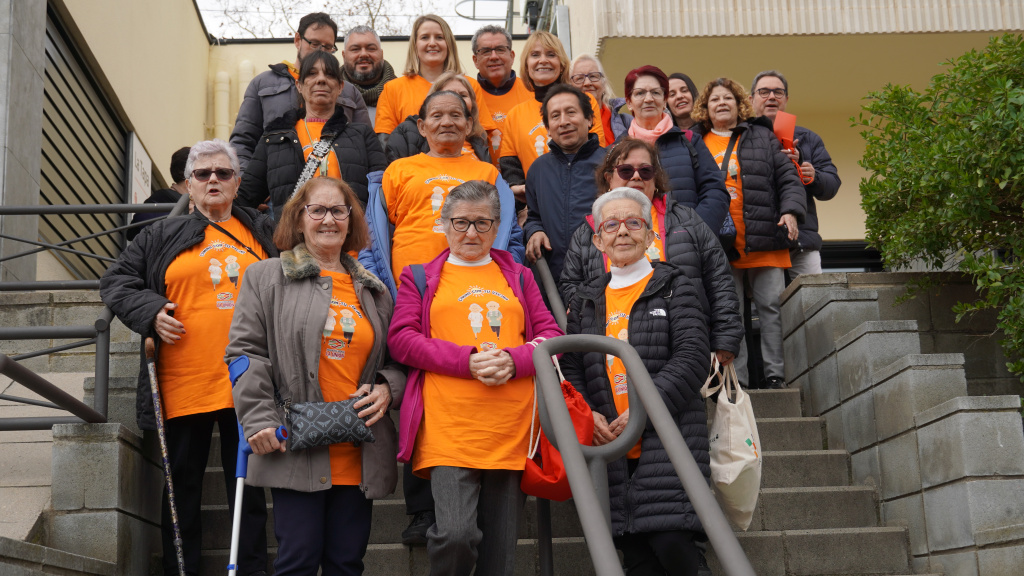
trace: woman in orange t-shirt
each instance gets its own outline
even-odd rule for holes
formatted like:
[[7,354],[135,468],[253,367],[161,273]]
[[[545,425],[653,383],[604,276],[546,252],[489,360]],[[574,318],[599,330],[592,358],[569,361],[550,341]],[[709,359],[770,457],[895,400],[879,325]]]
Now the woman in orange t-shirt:
[[517,526],[525,496],[520,489],[534,409],[532,349],[535,342],[562,334],[545,304],[530,270],[514,262],[509,252],[492,248],[502,216],[497,188],[486,182],[470,181],[450,191],[440,217],[449,249],[427,264],[404,268],[388,343],[392,357],[413,369],[403,398],[399,459],[408,462],[418,475],[429,476],[435,503],[435,524],[427,533],[430,574],[439,576],[479,574],[512,573],[517,536],[508,526]]
[[[395,364],[386,362],[385,338],[393,307],[388,289],[348,254],[368,244],[368,228],[352,188],[336,178],[318,178],[307,182],[283,208],[282,220],[274,235],[282,257],[257,264],[246,276],[225,355],[236,378],[234,400],[244,431],[256,455],[249,460],[248,483],[272,489],[278,552],[274,570],[281,575],[315,574],[322,567],[324,574],[361,574],[370,532],[372,500],[392,494],[397,482],[395,428],[386,410],[404,384],[404,372]],[[337,442],[292,452],[276,439],[275,430],[284,423],[287,403],[343,401],[358,397],[353,406],[375,437],[372,443]]]
[[[211,140],[192,145],[185,164],[186,184],[196,210],[190,215],[156,221],[141,232],[102,277],[100,294],[103,300],[126,326],[140,335],[154,337],[157,345],[157,372],[165,421],[166,440],[187,572],[198,574],[202,541],[201,505],[202,487],[215,422],[220,429],[221,461],[229,506],[233,510],[235,489],[234,472],[238,443],[237,426],[227,368],[222,363],[232,317],[236,313],[241,284],[249,267],[278,253],[272,241],[273,219],[252,209],[232,205],[239,185],[239,162],[233,148],[222,140]],[[266,570],[266,504],[263,490],[245,488],[239,554],[240,573],[251,574]],[[156,430],[148,373],[145,363],[140,370],[137,407],[138,426],[144,430]],[[178,573],[170,514],[165,493],[162,524],[164,572]]]
[[[789,244],[796,240],[799,232],[797,222],[803,220],[806,209],[806,196],[795,166],[784,152],[773,132],[771,121],[764,117],[754,118],[749,97],[741,85],[727,78],[719,78],[708,83],[701,92],[691,115],[697,122],[705,143],[719,166],[726,165],[724,171],[726,187],[731,199],[729,212],[736,227],[735,245],[729,247],[735,287],[740,301],[744,300],[745,280],[749,282],[751,296],[758,310],[764,373],[769,388],[785,388],[782,330],[779,297],[784,287],[784,269],[790,267]],[[741,385],[749,387],[746,343],[743,339],[736,360],[736,369]]]

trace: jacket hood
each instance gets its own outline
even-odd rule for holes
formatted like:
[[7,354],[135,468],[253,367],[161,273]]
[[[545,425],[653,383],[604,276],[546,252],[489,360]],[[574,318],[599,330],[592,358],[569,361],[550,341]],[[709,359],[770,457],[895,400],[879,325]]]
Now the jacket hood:
[[[304,243],[299,243],[293,249],[282,252],[280,258],[283,272],[286,277],[292,281],[319,276],[322,270]],[[343,252],[340,258],[341,263],[354,280],[375,291],[382,292],[388,290],[383,283],[364,268],[357,260],[347,253]]]
[[[303,118],[303,108],[294,108],[283,115],[271,121],[266,127],[265,132],[269,132],[281,130],[293,130],[297,122]],[[322,131],[323,134],[338,134],[342,132],[348,122],[346,117],[344,108],[336,103],[334,115],[326,122]]]

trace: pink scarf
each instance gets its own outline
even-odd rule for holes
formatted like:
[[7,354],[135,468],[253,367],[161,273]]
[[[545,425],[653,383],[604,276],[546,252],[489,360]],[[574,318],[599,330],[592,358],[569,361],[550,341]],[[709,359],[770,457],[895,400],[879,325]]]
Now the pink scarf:
[[651,130],[645,129],[639,125],[638,121],[634,119],[628,130],[629,135],[647,142],[653,145],[660,136],[672,128],[674,124],[671,115],[665,113],[657,125]]

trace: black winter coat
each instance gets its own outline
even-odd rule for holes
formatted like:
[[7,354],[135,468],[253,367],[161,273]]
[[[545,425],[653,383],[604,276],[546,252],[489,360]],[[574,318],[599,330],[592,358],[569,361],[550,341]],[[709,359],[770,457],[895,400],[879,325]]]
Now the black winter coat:
[[[387,145],[385,151],[388,165],[398,159],[429,152],[429,145],[426,139],[420,133],[417,126],[418,115],[411,115],[396,127],[387,140]],[[478,159],[486,163],[491,163],[490,148],[485,138],[478,136],[470,136],[467,140],[473,148]]]
[[841,182],[836,168],[820,137],[816,133],[797,125],[794,135],[800,155],[800,162],[810,162],[815,169],[815,180],[810,184],[805,186],[807,211],[804,222],[799,226],[800,234],[795,247],[805,250],[820,251],[822,246],[815,200],[828,201],[837,195]]
[[[682,271],[670,265],[657,263],[648,285],[630,312],[629,342],[638,353],[706,480],[710,480],[710,465],[707,416],[700,391],[711,365],[706,326],[695,286]],[[635,473],[629,477],[625,457],[608,464],[609,491],[613,535],[674,530],[704,531],[702,526],[657,434],[649,421],[641,439],[641,454]],[[590,352],[566,354],[562,361],[565,376],[583,395],[591,407],[611,421],[618,416],[603,354]],[[605,335],[606,313],[604,292],[612,275],[607,274],[581,288],[569,314],[567,333]]]
[[596,196],[595,172],[608,151],[600,146],[598,136],[591,134],[588,140],[574,156],[571,161],[554,141],[549,142],[550,152],[539,157],[532,166],[526,180],[526,199],[528,214],[523,230],[524,243],[536,232],[545,232],[552,246],[552,252],[546,256],[553,278],[557,282],[560,277],[564,259],[574,233],[590,212]]
[[[665,220],[667,236],[664,240],[666,261],[682,270],[696,284],[701,302],[705,303],[706,321],[710,329],[711,350],[726,350],[737,355],[744,331],[728,259],[716,235],[693,210],[668,198]],[[606,273],[603,255],[591,242],[594,229],[589,219],[575,230],[564,262],[559,284],[563,302],[570,307],[578,289]]]
[[[688,130],[684,131],[673,125],[670,130],[656,139],[662,166],[668,176],[673,198],[678,202],[694,210],[714,232],[719,232],[729,211],[730,196],[726,190],[723,176],[713,157],[700,136]],[[695,161],[685,141],[688,137],[697,156]],[[631,116],[623,116],[628,130],[633,120]],[[628,131],[620,135],[617,141],[629,136]]]
[[[259,141],[243,175],[236,204],[254,208],[264,203],[269,194],[275,208],[275,218],[279,220],[282,207],[292,194],[306,162],[295,126],[302,117],[302,111],[296,108],[270,123]],[[352,123],[347,120],[343,109],[339,105],[322,130],[322,136],[336,135],[331,147],[339,162],[343,179],[355,192],[363,207],[368,199],[368,173],[385,170],[387,165],[383,149],[371,127],[361,123]]]
[[805,192],[794,164],[783,151],[770,120],[763,116],[742,121],[732,130],[740,134],[735,153],[738,161],[743,193],[743,217],[745,229],[745,252],[750,252],[789,249],[790,245],[786,230],[777,224],[783,214],[793,214],[799,224],[805,220],[806,208]]
[[[160,340],[153,327],[154,318],[169,300],[166,296],[165,274],[170,264],[179,254],[203,241],[210,221],[197,210],[189,215],[162,220],[147,226],[107,270],[101,279],[100,294],[103,301],[126,326],[143,337],[143,345],[140,351],[141,362],[137,390],[137,423],[141,430],[156,430],[144,345],[145,337],[153,337],[159,354]],[[272,240],[274,224],[270,217],[253,209],[234,206],[231,213],[250,230],[269,257],[277,257],[278,251]]]

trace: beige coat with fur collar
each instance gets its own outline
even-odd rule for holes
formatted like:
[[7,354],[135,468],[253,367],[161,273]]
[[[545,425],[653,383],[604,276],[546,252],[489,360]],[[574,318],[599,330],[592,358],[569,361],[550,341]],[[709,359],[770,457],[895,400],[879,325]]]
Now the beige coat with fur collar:
[[[304,245],[300,244],[279,258],[265,260],[247,267],[235,310],[225,359],[227,363],[241,356],[249,357],[250,366],[238,379],[233,391],[235,407],[246,438],[265,428],[285,424],[284,409],[276,405],[273,392],[276,385],[282,399],[294,402],[323,401],[318,381],[320,342],[330,303],[332,278],[320,276],[321,270]],[[351,276],[359,302],[374,328],[375,341],[360,383],[386,382],[392,392],[392,408],[397,409],[404,392],[405,374],[400,365],[387,361],[385,350],[387,331],[393,310],[393,301],[384,285],[347,254],[342,254],[341,262]],[[312,492],[331,488],[331,478],[328,447],[318,447],[302,451],[255,455],[249,458],[247,484]],[[382,498],[394,492],[397,481],[396,451],[397,447],[395,424],[386,413],[371,429],[377,441],[362,445],[362,479],[360,487],[368,499]]]

